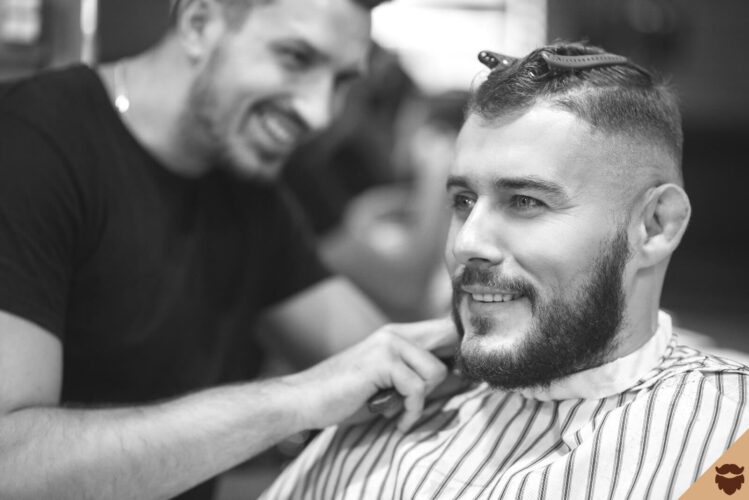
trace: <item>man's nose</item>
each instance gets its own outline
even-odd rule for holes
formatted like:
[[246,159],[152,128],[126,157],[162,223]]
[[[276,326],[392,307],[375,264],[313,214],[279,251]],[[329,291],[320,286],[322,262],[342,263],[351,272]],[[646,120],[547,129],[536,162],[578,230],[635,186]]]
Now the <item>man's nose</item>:
[[499,240],[500,221],[489,213],[489,209],[481,204],[477,204],[471,213],[456,233],[452,250],[455,257],[458,262],[465,265],[470,264],[499,265],[505,257],[506,253]]
[[318,131],[328,127],[330,125],[334,112],[335,90],[332,77],[326,75],[322,75],[307,81],[303,84],[303,87],[297,95],[295,105],[296,111],[303,119],[309,128],[314,131]]

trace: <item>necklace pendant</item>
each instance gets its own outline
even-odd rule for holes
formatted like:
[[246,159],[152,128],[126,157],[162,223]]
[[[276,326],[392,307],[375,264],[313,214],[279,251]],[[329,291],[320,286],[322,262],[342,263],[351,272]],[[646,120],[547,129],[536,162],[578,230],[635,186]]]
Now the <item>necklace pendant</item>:
[[119,112],[124,114],[129,110],[130,106],[130,102],[127,96],[120,94],[115,99],[114,103]]

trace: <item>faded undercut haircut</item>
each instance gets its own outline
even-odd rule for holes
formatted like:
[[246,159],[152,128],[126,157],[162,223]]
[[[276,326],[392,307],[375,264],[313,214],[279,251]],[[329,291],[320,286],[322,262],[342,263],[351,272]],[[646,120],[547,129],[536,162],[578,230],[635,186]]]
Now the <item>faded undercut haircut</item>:
[[[222,7],[224,16],[228,26],[232,29],[238,29],[243,25],[252,7],[271,3],[275,0],[213,0]],[[170,25],[174,26],[180,11],[181,6],[190,0],[171,0],[170,15]],[[350,2],[363,7],[369,10],[388,0],[349,0]]]
[[506,65],[498,65],[474,93],[468,107],[468,112],[490,121],[515,112],[522,112],[538,102],[545,102],[571,112],[606,134],[622,134],[640,141],[654,143],[665,150],[673,160],[678,180],[682,181],[681,167],[683,136],[677,97],[668,84],[656,75],[630,62],[578,69],[551,67],[543,53],[564,56],[578,56],[604,54],[604,49],[582,43],[559,42],[535,50],[522,59],[506,61]]

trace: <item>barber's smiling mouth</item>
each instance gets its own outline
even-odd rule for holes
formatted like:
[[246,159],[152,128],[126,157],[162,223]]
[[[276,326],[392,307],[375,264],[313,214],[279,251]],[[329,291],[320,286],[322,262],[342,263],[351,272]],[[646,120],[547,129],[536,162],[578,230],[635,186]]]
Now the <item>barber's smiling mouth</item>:
[[249,126],[255,128],[254,135],[263,149],[280,153],[288,152],[296,146],[307,132],[306,127],[297,118],[282,110],[270,105],[265,105],[254,110],[249,117]]

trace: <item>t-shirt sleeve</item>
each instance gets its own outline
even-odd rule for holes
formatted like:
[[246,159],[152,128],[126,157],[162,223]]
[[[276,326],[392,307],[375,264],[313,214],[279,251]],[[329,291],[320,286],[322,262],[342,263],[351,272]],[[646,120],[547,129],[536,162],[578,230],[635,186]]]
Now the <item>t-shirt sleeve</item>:
[[299,203],[282,184],[275,188],[275,207],[269,232],[270,254],[266,271],[266,285],[263,305],[267,307],[285,299],[331,276],[331,273],[320,260],[315,237]]
[[74,264],[76,234],[81,220],[80,199],[75,186],[71,165],[67,164],[62,153],[46,134],[31,124],[5,111],[0,111],[0,309],[24,318],[61,337],[64,328],[67,292],[69,288]]

